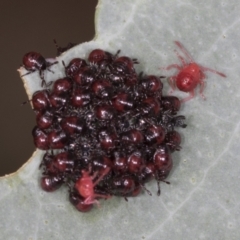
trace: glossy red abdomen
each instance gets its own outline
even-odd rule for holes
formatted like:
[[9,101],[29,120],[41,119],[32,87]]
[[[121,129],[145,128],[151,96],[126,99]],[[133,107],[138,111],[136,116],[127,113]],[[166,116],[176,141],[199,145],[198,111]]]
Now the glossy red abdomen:
[[190,63],[190,64],[183,68],[181,72],[177,75],[176,82],[176,84],[179,90],[186,92],[189,92],[193,90],[199,84],[201,79],[203,78],[202,73],[199,67],[196,63]]
[[86,198],[90,196],[94,197],[92,196],[94,195],[93,186],[94,188],[93,183],[91,178],[86,176],[83,176],[83,178],[80,178],[76,183],[76,185],[75,185],[78,190],[78,191],[82,197]]

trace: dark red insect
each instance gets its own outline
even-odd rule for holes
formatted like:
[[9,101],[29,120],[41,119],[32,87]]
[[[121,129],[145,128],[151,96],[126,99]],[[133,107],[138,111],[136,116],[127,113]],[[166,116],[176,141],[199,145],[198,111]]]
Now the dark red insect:
[[41,111],[37,114],[36,118],[37,126],[41,129],[47,129],[51,127],[53,123],[54,119],[54,115],[52,111],[49,109]]
[[135,190],[136,186],[134,179],[134,177],[129,175],[121,175],[123,176],[118,176],[114,177],[110,183],[109,189],[110,187],[110,192],[115,195],[126,196],[130,195]]
[[52,91],[56,94],[58,94],[67,93],[71,91],[73,83],[72,85],[72,83],[71,79],[66,77],[67,78],[62,78],[57,80],[54,82]]
[[141,193],[142,189],[143,186],[137,185],[136,185],[134,190],[133,191],[128,193],[128,194],[125,195],[125,200],[126,198],[127,197],[135,197],[139,195]]
[[48,87],[51,83],[51,82],[47,84],[44,78],[44,71],[47,70],[51,72],[53,72],[48,68],[51,66],[59,62],[55,62],[51,63],[47,61],[46,60],[40,53],[34,52],[30,52],[26,54],[25,54],[22,61],[23,63],[24,68],[28,71],[27,73],[22,75],[21,77],[25,76],[32,73],[36,71],[39,71],[40,78],[42,79],[41,86],[42,88],[43,86]]
[[104,51],[100,49],[95,49],[89,54],[88,61],[93,64],[95,64],[101,68],[103,69],[110,64],[111,64],[114,59],[115,59],[119,52],[114,56],[110,53],[106,51]]
[[101,146],[104,150],[108,150],[112,149],[116,146],[117,136],[116,131],[115,133],[114,129],[106,128],[99,130],[98,136],[99,142]]
[[161,97],[163,87],[163,83],[161,81],[159,77],[152,75],[148,75],[143,77],[140,82],[142,89],[147,96],[152,96],[157,95],[155,96]]
[[113,169],[118,173],[123,173],[127,171],[128,170],[128,166],[127,164],[128,162],[127,157],[125,152],[122,152],[116,151],[112,154],[114,155],[113,158]]
[[112,104],[114,108],[115,109],[119,112],[125,112],[132,109],[134,105],[134,102],[132,96],[130,94],[123,92],[122,93],[118,93],[117,95],[113,97],[112,102]]
[[[113,163],[110,158],[106,156],[97,155],[93,157],[92,163],[92,167],[94,171],[97,171],[99,175],[102,175],[104,172],[106,168],[112,169],[113,165]],[[104,178],[112,172],[110,170],[104,177]]]
[[138,176],[139,182],[144,184],[145,183],[149,182],[150,181],[154,178],[155,174],[155,168],[154,163],[150,162],[148,162],[141,170],[140,174]]
[[32,131],[33,140],[36,147],[42,150],[47,150],[49,149],[49,145],[48,134],[42,130],[40,129],[36,126]]
[[112,85],[110,81],[106,79],[98,79],[94,81],[91,87],[92,90],[95,95],[101,99],[110,99],[113,95],[113,89]]
[[173,114],[175,114],[180,110],[181,104],[180,99],[174,96],[163,96],[161,99],[161,105],[164,111],[168,111],[172,113]]
[[139,104],[139,105],[138,109],[141,114],[147,115],[151,115],[155,116],[159,115],[160,111],[160,107],[161,105],[158,99],[153,97],[149,97],[145,99]]
[[94,81],[96,73],[94,68],[93,68],[89,66],[84,66],[86,67],[82,67],[77,71],[73,77],[73,80],[80,86],[88,86]]
[[160,195],[160,187],[159,182],[162,181],[168,184],[169,184],[169,182],[165,181],[171,170],[173,165],[171,154],[169,149],[168,146],[164,145],[160,145],[155,152],[153,157],[153,161],[155,168],[155,177],[157,181],[158,185],[158,195]]
[[42,91],[37,91],[33,94],[32,99],[32,101],[33,109],[38,111],[45,110],[50,106],[49,95],[49,91],[47,90],[40,90]]
[[63,64],[65,68],[65,72],[67,77],[73,78],[80,69],[86,66],[87,66],[87,64],[85,60],[80,58],[75,58],[71,60],[67,66],[66,67],[64,61]]
[[139,151],[134,151],[133,154],[132,152],[128,158],[128,169],[130,173],[135,173],[135,174],[140,172],[143,167],[145,163],[145,159],[143,157],[142,153]]
[[94,110],[95,110],[95,116],[100,120],[109,120],[113,119],[113,118],[115,115],[115,109],[110,105],[106,104],[102,104],[97,106],[96,106]]
[[147,128],[145,132],[145,139],[148,145],[149,144],[153,145],[160,144],[164,141],[165,135],[165,130],[162,126],[158,125],[152,125],[148,127]]
[[57,108],[59,109],[65,106],[67,103],[69,99],[69,98],[68,94],[63,92],[63,93],[58,94],[54,92],[52,92],[49,97],[49,100],[52,107],[56,109]]
[[203,96],[204,84],[204,80],[206,77],[205,72],[209,71],[210,72],[217,74],[222,77],[226,77],[227,76],[223,73],[219,72],[210,68],[201,66],[200,64],[197,64],[180,42],[176,41],[175,42],[175,43],[180,49],[184,55],[186,59],[183,57],[175,50],[177,56],[182,64],[183,65],[173,64],[169,65],[165,70],[169,70],[173,68],[176,68],[179,72],[175,75],[169,78],[169,83],[173,91],[177,87],[181,91],[190,93],[189,94],[189,96],[181,100],[181,102],[185,102],[193,98],[195,94],[194,91],[198,84],[199,86],[200,84],[200,94],[204,100],[205,98],[204,94]]
[[64,148],[67,141],[67,137],[65,133],[61,130],[54,130],[56,129],[52,130],[48,135],[48,138],[49,148],[54,149],[62,149]]
[[88,91],[84,89],[80,88],[75,88],[72,93],[71,100],[72,107],[73,106],[79,108],[81,108],[89,104],[91,100],[91,93]]
[[133,74],[127,75],[124,77],[124,83],[125,87],[129,88],[133,88],[137,85],[138,81],[138,78],[136,73],[131,73]]
[[168,146],[171,152],[173,152],[177,150],[177,151],[181,150],[181,145],[180,147],[181,141],[181,136],[177,131],[173,130],[174,131],[171,131],[167,133],[165,138],[165,142]]
[[73,133],[79,134],[83,132],[85,128],[85,124],[83,120],[83,119],[80,118],[76,116],[67,116],[62,119],[60,123],[61,126],[63,131],[68,135],[70,135],[75,134]]
[[125,144],[132,144],[136,145],[138,144],[142,144],[143,140],[144,140],[144,136],[143,136],[142,132],[136,129],[132,129],[126,132],[122,133],[121,139],[124,143]]
[[75,161],[73,157],[74,156],[69,153],[64,151],[64,152],[59,153],[56,155],[54,157],[51,163],[51,169],[58,173],[71,172],[73,171],[75,163]]
[[169,168],[172,164],[172,160],[171,155],[169,149],[166,145],[160,145],[156,150],[153,157],[153,161],[156,169],[158,170],[169,169]]
[[126,75],[130,74],[135,73],[134,64],[136,64],[138,63],[137,59],[132,59],[128,57],[124,56],[123,56],[114,60],[111,67],[113,69],[113,73],[121,74]]
[[51,169],[50,165],[53,160],[54,156],[53,153],[46,152],[43,156],[43,158],[41,164],[40,163],[39,168],[43,167],[45,176],[47,172],[48,173],[49,168],[50,170],[50,172],[54,172],[55,171],[51,171]]
[[63,182],[63,177],[57,174],[51,174],[53,175],[42,176],[41,181],[41,186],[43,190],[48,192],[52,192],[60,188],[64,181]]

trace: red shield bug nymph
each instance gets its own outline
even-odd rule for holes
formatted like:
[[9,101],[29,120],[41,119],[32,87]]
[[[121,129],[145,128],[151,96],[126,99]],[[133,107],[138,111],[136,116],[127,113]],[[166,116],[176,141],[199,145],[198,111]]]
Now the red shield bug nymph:
[[42,88],[43,86],[48,87],[51,83],[51,82],[47,84],[44,78],[44,71],[47,70],[51,72],[53,72],[48,68],[51,66],[59,62],[55,62],[51,63],[46,60],[40,53],[34,52],[30,52],[26,54],[25,54],[22,61],[23,63],[23,67],[28,71],[27,73],[22,75],[21,77],[27,75],[36,71],[39,71],[40,78],[42,79],[41,86]]

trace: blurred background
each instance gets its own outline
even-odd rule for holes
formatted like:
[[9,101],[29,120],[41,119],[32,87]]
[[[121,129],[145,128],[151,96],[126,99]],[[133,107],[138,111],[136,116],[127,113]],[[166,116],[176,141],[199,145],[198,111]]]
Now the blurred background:
[[75,43],[80,43],[92,40],[94,36],[94,22],[95,8],[97,4],[98,0],[78,0],[58,1],[54,0],[48,1],[34,1],[30,0],[18,1],[14,1],[0,0],[0,48],[1,74],[0,99],[0,176],[14,172],[24,164],[31,156],[35,149],[32,138],[31,132],[35,124],[35,116],[29,104],[21,105],[21,103],[27,100],[27,96],[17,70],[22,63],[22,58],[24,54],[30,51],[36,51],[42,54],[46,58],[56,56],[56,49],[53,40],[55,38],[59,46],[64,47],[70,42]]

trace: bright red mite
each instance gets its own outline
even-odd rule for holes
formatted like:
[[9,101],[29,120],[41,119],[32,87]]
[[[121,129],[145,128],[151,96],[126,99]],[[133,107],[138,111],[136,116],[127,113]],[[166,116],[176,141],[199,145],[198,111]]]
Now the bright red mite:
[[83,204],[88,205],[96,203],[99,207],[99,201],[95,199],[98,198],[104,198],[106,199],[112,197],[109,195],[98,194],[94,192],[94,187],[103,179],[105,175],[107,175],[111,168],[107,167],[98,178],[98,179],[94,181],[98,174],[98,172],[95,172],[91,177],[90,174],[91,170],[88,171],[82,170],[82,175],[75,184],[75,187],[81,196],[85,199],[83,203]]
[[185,56],[185,60],[183,56],[181,56],[175,49],[176,54],[180,61],[181,61],[182,65],[176,64],[172,64],[165,68],[167,70],[171,70],[169,69],[175,68],[179,70],[178,74],[173,76],[169,78],[169,83],[173,91],[177,87],[181,91],[185,92],[189,92],[189,96],[181,100],[181,102],[185,102],[193,98],[195,94],[194,95],[194,91],[198,84],[200,85],[200,93],[203,99],[205,99],[205,96],[203,95],[204,85],[204,80],[206,77],[205,72],[208,71],[219,75],[222,77],[226,77],[226,75],[222,73],[207,67],[204,67],[196,63],[183,46],[180,42],[176,41],[175,42],[175,43],[180,49]]

